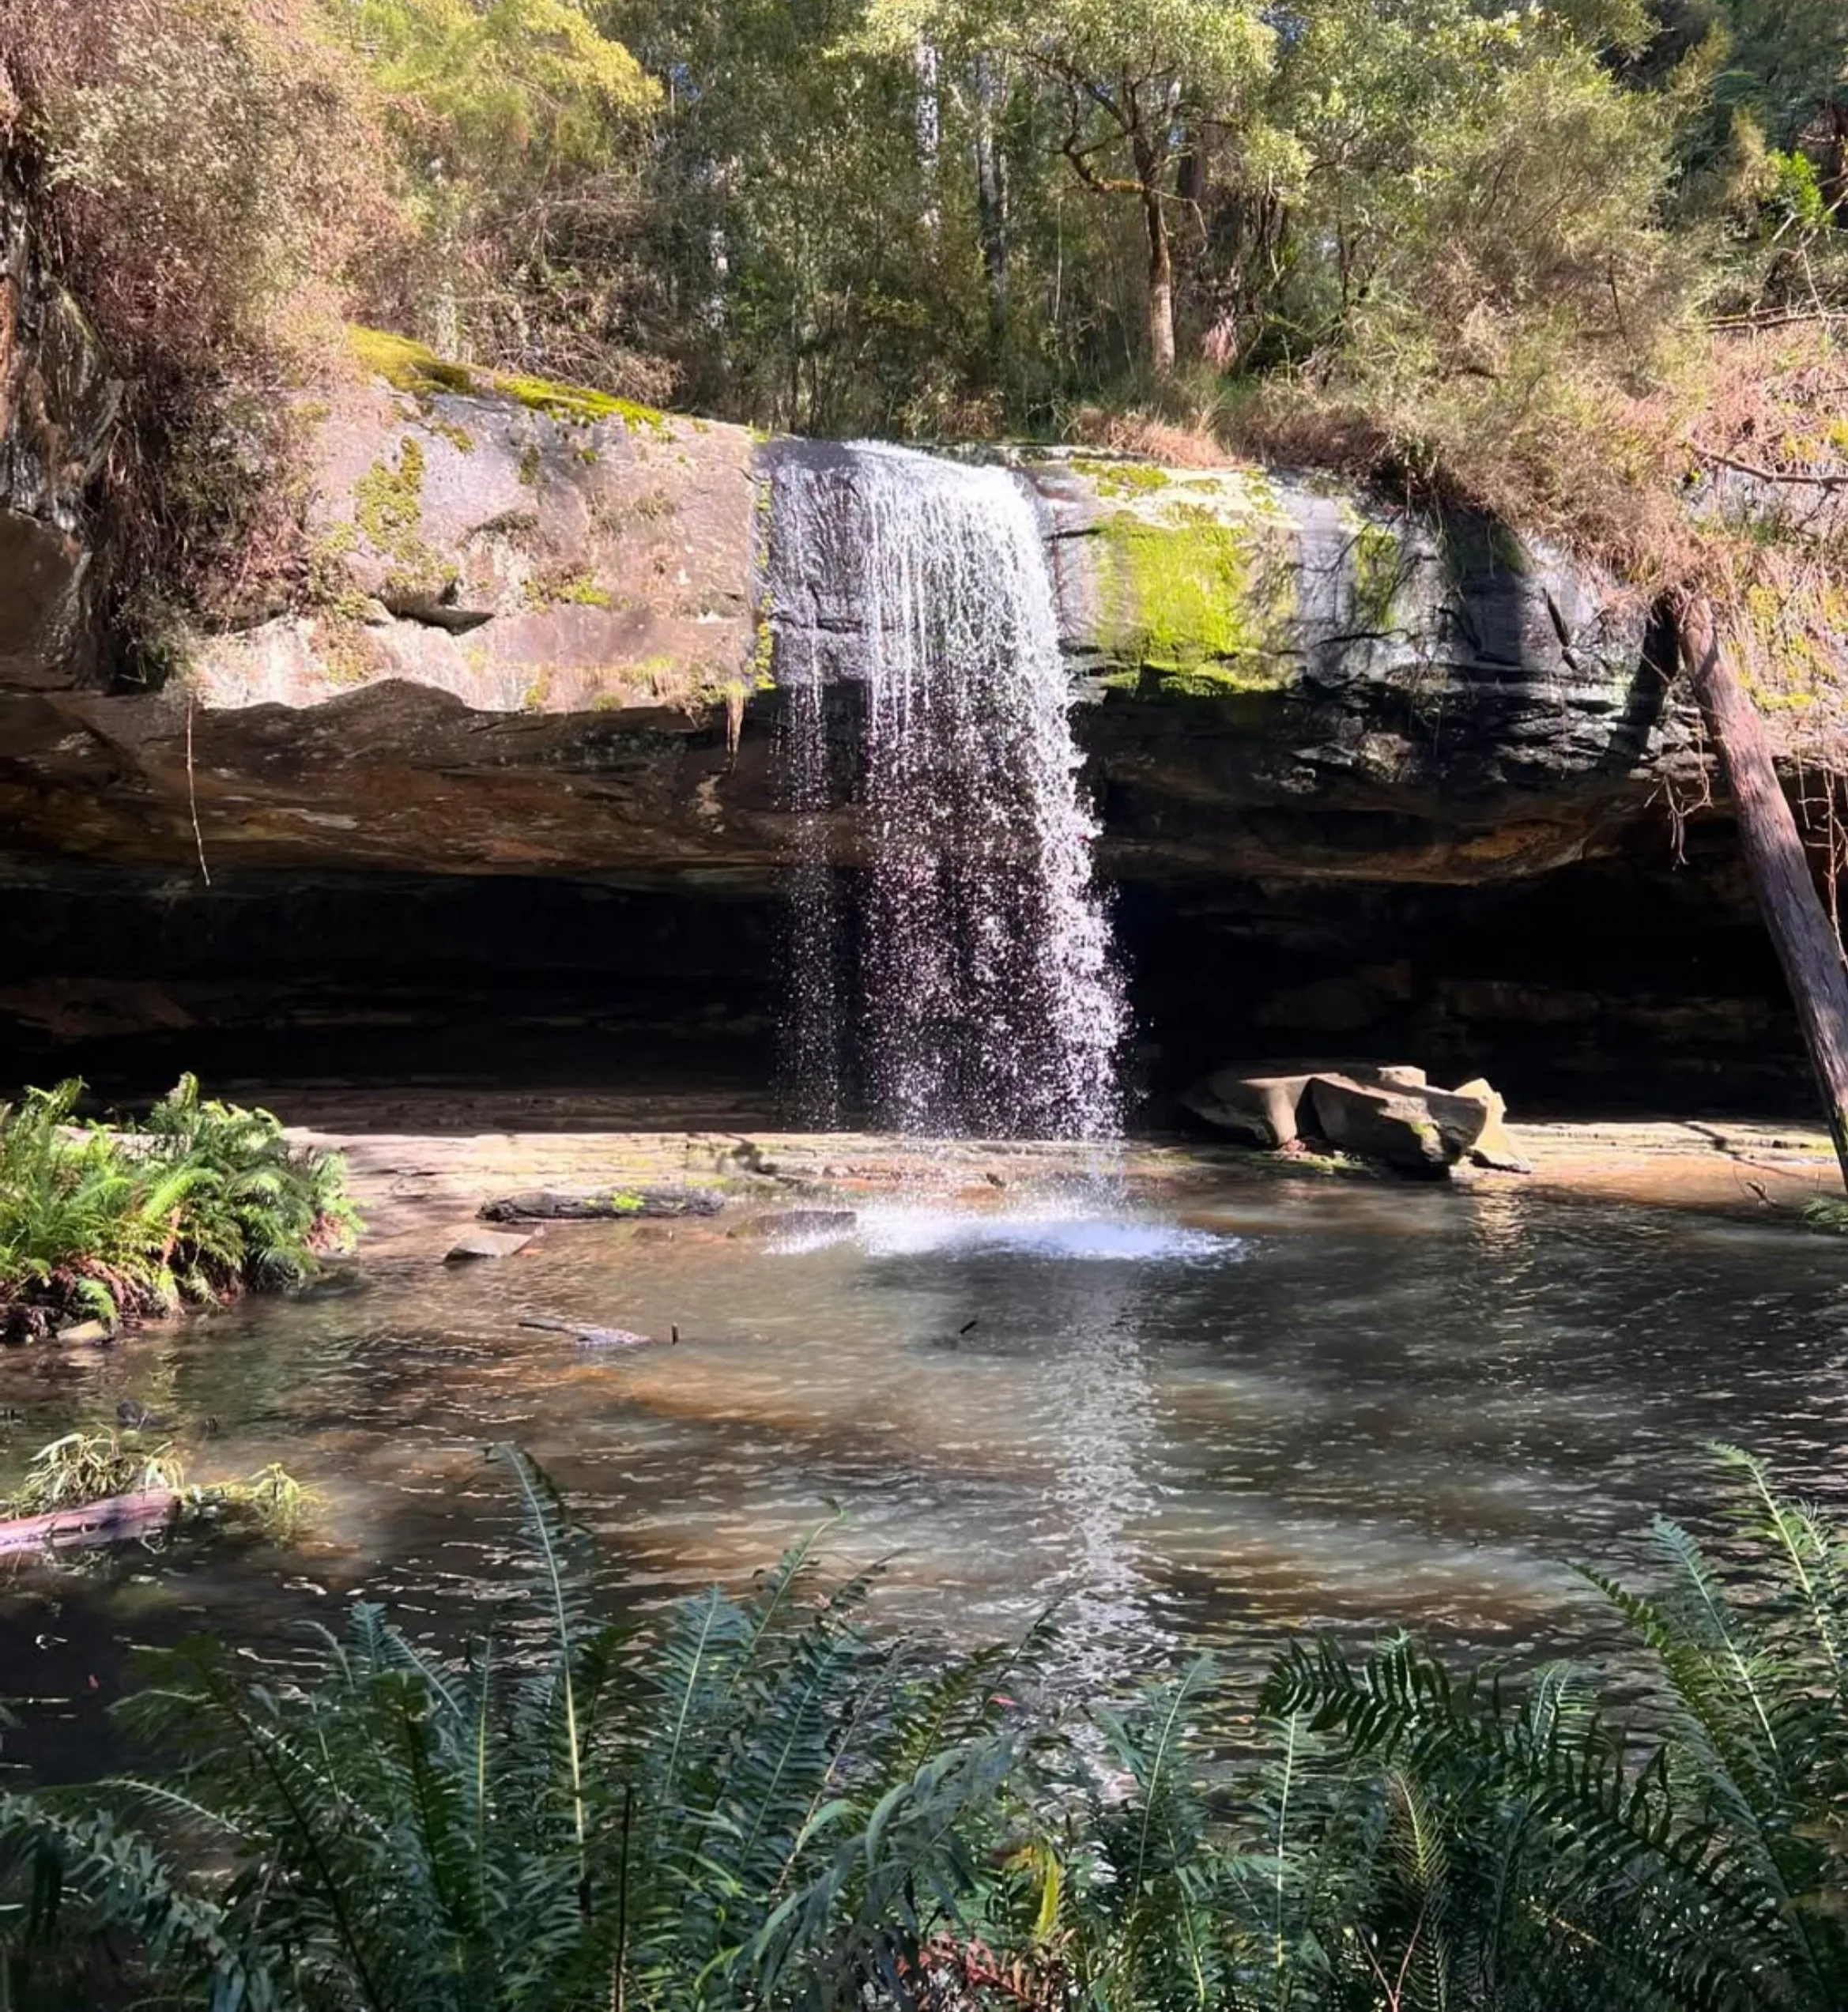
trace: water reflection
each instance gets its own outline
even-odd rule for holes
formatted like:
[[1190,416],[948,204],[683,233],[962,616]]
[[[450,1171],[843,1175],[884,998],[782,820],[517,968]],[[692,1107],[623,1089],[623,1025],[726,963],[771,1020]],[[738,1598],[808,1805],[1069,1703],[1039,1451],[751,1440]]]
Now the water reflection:
[[[604,1547],[613,1602],[643,1605],[716,1577],[738,1583],[840,1503],[850,1514],[834,1547],[843,1563],[892,1559],[881,1616],[979,1640],[1013,1633],[1060,1601],[1074,1679],[1111,1679],[1204,1645],[1254,1670],[1281,1625],[1416,1625],[1451,1640],[1535,1652],[1601,1643],[1605,1627],[1567,1562],[1633,1563],[1651,1510],[1697,1511],[1709,1486],[1699,1446],[1721,1436],[1765,1452],[1799,1489],[1838,1497],[1848,1365],[1848,1249],[1793,1231],[1529,1195],[1303,1185],[1204,1199],[1180,1222],[1092,1214],[1066,1197],[989,1211],[870,1211],[858,1226],[780,1249],[695,1224],[652,1241],[621,1225],[560,1226],[500,1265],[366,1264],[301,1300],[246,1305],[107,1351],[0,1358],[0,1459],[8,1468],[72,1423],[110,1420],[123,1396],[172,1416],[200,1474],[243,1473],[279,1458],[324,1496],[315,1542],[300,1554],[134,1553],[82,1579],[0,1593],[0,1666],[8,1691],[74,1698],[61,1767],[92,1765],[96,1708],[119,1686],[122,1638],[166,1638],[207,1622],[268,1653],[287,1653],[289,1624],[363,1588],[395,1600],[426,1633],[456,1632],[505,1581],[517,1529],[503,1483],[481,1459],[485,1441],[517,1439],[547,1464]],[[638,1351],[590,1351],[518,1322],[535,1314],[683,1339]],[[0,1750],[46,1756],[40,1732]]]

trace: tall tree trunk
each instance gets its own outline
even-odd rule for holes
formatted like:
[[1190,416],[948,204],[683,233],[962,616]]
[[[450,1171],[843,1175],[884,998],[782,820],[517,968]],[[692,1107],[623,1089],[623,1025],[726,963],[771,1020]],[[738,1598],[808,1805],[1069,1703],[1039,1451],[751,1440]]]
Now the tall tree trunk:
[[932,240],[937,240],[941,232],[940,176],[941,126],[939,54],[935,44],[922,38],[915,45],[914,61],[918,92],[915,119],[915,132],[923,189],[922,219]]
[[1719,757],[1722,776],[1735,807],[1742,846],[1760,909],[1782,966],[1823,1097],[1845,1185],[1848,1185],[1848,983],[1839,945],[1816,887],[1793,812],[1778,781],[1763,725],[1722,646],[1710,601],[1705,595],[1690,595],[1676,611],[1680,651]]
[[1176,352],[1173,266],[1168,224],[1160,190],[1146,175],[1143,184],[1143,200],[1148,248],[1148,316],[1150,364],[1155,376],[1164,379],[1174,375]]
[[1848,231],[1848,104],[1832,104],[1829,111],[1830,130],[1824,169],[1821,179],[1822,193],[1836,228]]
[[994,107],[998,92],[994,59],[986,52],[977,55],[975,64],[975,157],[978,224],[987,293],[988,318],[991,334],[998,343],[1005,333],[1008,320],[1009,263],[1003,161],[995,131]]

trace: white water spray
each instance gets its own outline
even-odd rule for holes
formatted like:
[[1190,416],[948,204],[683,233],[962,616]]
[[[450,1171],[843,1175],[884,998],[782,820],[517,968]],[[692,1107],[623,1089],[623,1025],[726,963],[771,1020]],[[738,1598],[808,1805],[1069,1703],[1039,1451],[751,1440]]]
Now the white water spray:
[[[1095,885],[1091,853],[1099,828],[1081,793],[1052,581],[1031,491],[1005,469],[967,466],[887,446],[791,452],[773,476],[771,579],[779,680],[786,691],[787,793],[798,825],[788,959],[790,1070],[810,1120],[836,1122],[853,1085],[876,1123],[914,1133],[1105,1139],[1121,1125],[1116,1069],[1126,1017],[1105,902]],[[845,799],[855,808],[858,853],[843,875],[833,812]],[[847,730],[830,695],[851,692],[860,701]]]

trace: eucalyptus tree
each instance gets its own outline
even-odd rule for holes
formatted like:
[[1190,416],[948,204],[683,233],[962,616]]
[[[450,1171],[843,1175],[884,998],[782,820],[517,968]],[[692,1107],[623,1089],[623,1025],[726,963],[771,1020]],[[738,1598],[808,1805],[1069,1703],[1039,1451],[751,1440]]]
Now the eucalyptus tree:
[[1273,63],[1277,34],[1251,0],[1151,0],[1130,9],[1111,0],[1060,0],[1027,7],[1013,0],[873,0],[868,20],[873,36],[909,47],[921,41],[1018,61],[1049,86],[1060,111],[1056,147],[1081,186],[1092,194],[1133,202],[1141,218],[1147,256],[1146,333],[1148,363],[1157,376],[1172,374],[1177,356],[1173,224],[1182,159],[1201,135],[1236,126],[1243,119]]

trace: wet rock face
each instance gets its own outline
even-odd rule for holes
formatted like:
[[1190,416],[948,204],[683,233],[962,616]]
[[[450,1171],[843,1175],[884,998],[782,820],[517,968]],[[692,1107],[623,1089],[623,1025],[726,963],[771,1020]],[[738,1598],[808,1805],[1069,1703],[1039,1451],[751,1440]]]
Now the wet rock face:
[[1604,582],[1480,519],[1418,518],[1307,480],[1254,473],[1116,473],[1081,461],[1034,474],[1050,505],[1071,650],[1097,665],[1105,703],[1087,734],[1099,752],[1113,867],[1125,874],[1221,858],[1243,873],[1472,884],[1555,868],[1610,844],[1663,778],[1691,763],[1691,719],[1669,707],[1644,612]]
[[[1203,872],[1472,884],[1550,869],[1612,845],[1666,780],[1699,772],[1692,715],[1667,703],[1665,639],[1651,635],[1645,610],[1606,582],[1480,519],[1420,518],[1308,479],[1252,470],[1171,470],[1077,454],[1024,458],[1016,473],[1040,499],[1058,593],[1062,639],[1086,705],[1077,729],[1104,812],[1106,867],[1128,877]],[[850,707],[853,668],[876,641],[839,586],[823,524],[795,567],[779,567],[779,601],[770,615],[777,662],[832,666]],[[794,442],[772,454],[832,467],[841,449]]]
[[82,529],[84,495],[106,449],[121,392],[81,313],[43,269],[17,191],[0,175],[0,685],[18,690],[69,686],[90,673],[98,646],[88,586],[92,555]]

